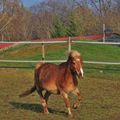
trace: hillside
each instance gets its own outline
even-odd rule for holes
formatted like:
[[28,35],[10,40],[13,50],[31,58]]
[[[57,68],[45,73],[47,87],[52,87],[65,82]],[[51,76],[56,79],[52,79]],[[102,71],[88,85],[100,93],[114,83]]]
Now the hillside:
[[[120,62],[120,49],[118,46],[112,45],[97,45],[79,44],[74,44],[76,43],[72,44],[72,49],[77,50],[80,52],[82,57],[84,61],[96,61],[113,62]],[[0,54],[0,59],[15,60],[41,60],[42,58],[41,49],[41,45],[39,44],[35,44],[33,45],[22,45],[16,46],[5,51],[1,51]],[[67,59],[67,45],[63,43],[64,44],[59,44],[45,45],[45,59],[48,60],[62,60]],[[0,66],[3,67],[25,67],[23,68],[30,67],[34,68],[35,63],[0,63]],[[120,70],[120,65],[101,65],[85,64],[84,67],[91,68],[110,69]]]
[[[77,50],[80,52],[84,60],[89,61],[104,61],[119,62],[120,60],[120,55],[119,57],[120,52],[120,48],[118,46],[108,45],[97,45],[79,44],[72,44],[72,49]],[[9,50],[1,51],[0,54],[0,59],[7,59],[24,60],[41,60],[42,55],[41,52],[41,44],[35,44],[31,45],[20,45],[13,48],[7,49]],[[63,43],[64,44],[59,44],[45,45],[45,59],[48,60],[55,60],[66,59],[67,53],[67,45]]]

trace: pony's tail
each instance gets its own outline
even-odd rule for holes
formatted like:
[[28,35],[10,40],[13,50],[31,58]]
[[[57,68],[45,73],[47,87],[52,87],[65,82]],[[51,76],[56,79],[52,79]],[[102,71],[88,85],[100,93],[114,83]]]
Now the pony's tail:
[[20,97],[24,97],[30,94],[36,90],[36,86],[34,85],[33,87],[28,90],[27,90],[23,93],[18,96]]
[[35,85],[37,80],[37,83],[39,81],[38,70],[44,63],[45,62],[41,62],[37,64],[35,68],[34,78],[35,76],[34,80],[35,78],[34,86],[28,90],[23,93],[18,96],[20,97],[24,97],[30,94],[36,90],[36,85]]

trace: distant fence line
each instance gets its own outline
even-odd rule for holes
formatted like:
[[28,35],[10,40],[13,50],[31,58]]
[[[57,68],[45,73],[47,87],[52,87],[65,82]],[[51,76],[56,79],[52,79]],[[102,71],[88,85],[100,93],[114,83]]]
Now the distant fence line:
[[[58,62],[63,62],[67,60],[45,60],[45,44],[50,44],[63,43],[67,43],[68,47],[68,51],[72,50],[71,49],[72,43],[88,44],[96,44],[111,45],[120,45],[120,42],[93,42],[81,41],[71,40],[70,36],[68,40],[60,41],[26,41],[12,42],[0,42],[0,43],[4,44],[8,43],[21,44],[42,44],[42,61],[49,62],[57,63]],[[0,60],[0,62],[13,63],[32,63],[41,62],[39,61],[34,61],[36,60],[31,61],[27,60]],[[120,65],[120,62],[103,62],[99,61],[101,62],[93,61],[84,61],[84,63],[91,64],[107,64],[116,65]]]
[[75,43],[88,44],[102,44],[115,45],[120,45],[120,42],[91,42],[83,41],[71,40],[70,37],[68,42],[68,40],[60,41],[55,41],[57,40],[53,41],[22,41],[16,42],[18,41],[4,42],[0,42],[2,44],[10,43],[19,44],[51,44],[62,43],[66,43],[70,42],[71,43]]

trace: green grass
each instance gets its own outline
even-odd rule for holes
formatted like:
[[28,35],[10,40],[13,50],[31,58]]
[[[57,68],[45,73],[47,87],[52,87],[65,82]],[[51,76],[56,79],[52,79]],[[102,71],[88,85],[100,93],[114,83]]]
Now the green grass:
[[[64,120],[73,119],[67,117],[67,110],[63,101],[62,97],[54,95],[51,96],[49,100],[49,105],[50,115],[43,115],[42,108],[39,102],[39,97],[36,92],[29,96],[25,98],[19,99],[18,95],[25,90],[33,85],[34,73],[34,68],[33,70],[35,64],[31,63],[24,63],[26,64],[20,63],[0,63],[1,68],[0,69],[0,120],[51,120],[55,119],[60,120]],[[73,120],[119,120],[120,116],[120,65],[102,65],[84,64],[84,72],[85,74],[84,79],[79,80],[79,88],[81,92],[81,98],[82,96],[81,104],[79,108],[75,110],[73,110],[74,116]],[[77,44],[73,44],[71,48],[80,51],[82,56],[83,60],[90,61],[101,61],[120,62],[120,49],[118,46],[108,45],[97,45]],[[36,60],[41,60],[42,57],[41,52],[41,45],[22,45],[14,47],[0,53],[0,59]],[[45,47],[46,53],[46,59],[52,60],[61,59],[66,59],[67,53],[67,48],[66,44],[57,45],[59,44],[55,44],[53,45],[48,45]],[[70,94],[71,105],[73,105],[75,98],[74,96]],[[31,69],[26,69],[28,67]]]
[[75,44],[73,47],[73,49],[75,49],[81,52],[82,56],[84,59],[84,60],[89,61],[103,61],[116,62],[120,62],[120,47],[111,45],[97,45],[93,44],[95,45],[81,44],[83,45],[79,44]]
[[[83,59],[83,60],[88,61],[103,61],[108,62],[120,62],[120,47],[111,45],[97,45],[79,44],[72,44],[72,49],[78,50],[80,52]],[[2,52],[0,52],[0,59],[4,59],[21,60],[41,60],[42,58],[41,45],[39,44],[36,44],[32,45],[22,45],[14,47]],[[59,60],[66,59],[67,53],[67,45],[65,44],[54,44],[52,45],[45,45],[45,59],[48,60]],[[15,64],[13,65],[16,66],[26,66],[30,67],[35,65],[34,64],[28,63],[22,64],[24,63],[19,63],[21,64]],[[13,64],[9,63],[0,63],[0,66],[12,66]]]
[[[118,62],[120,61],[120,57],[119,55],[120,51],[120,47],[111,45],[97,45],[79,44],[72,44],[72,49],[78,50],[81,54],[84,60],[104,61],[109,61]],[[18,59],[25,60],[40,60],[42,57],[41,49],[41,45],[40,44],[38,45],[35,44],[31,45],[23,45],[17,46],[13,48],[11,48],[2,52],[0,52],[0,59],[15,59],[20,60]],[[65,59],[67,55],[67,45],[65,44],[53,44],[51,45],[45,45],[45,55],[46,60],[51,59]]]

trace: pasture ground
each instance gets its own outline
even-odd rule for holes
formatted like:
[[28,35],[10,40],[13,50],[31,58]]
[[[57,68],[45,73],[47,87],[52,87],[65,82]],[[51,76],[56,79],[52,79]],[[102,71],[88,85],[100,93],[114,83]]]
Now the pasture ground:
[[[33,85],[34,72],[33,69],[29,69],[7,68],[0,68],[0,120],[69,120],[67,119],[76,120],[119,120],[120,118],[120,71],[118,70],[110,69],[112,70],[101,69],[103,68],[97,69],[91,69],[91,67],[85,67],[85,77],[79,81],[79,88],[81,92],[81,96],[82,98],[80,107],[77,109],[73,110],[74,116],[74,118],[68,118],[67,115],[67,111],[64,104],[63,99],[59,96],[54,95],[50,96],[49,102],[49,106],[50,114],[48,115],[44,115],[42,111],[38,94],[35,92],[32,94],[24,98],[19,98],[18,95],[25,90]],[[75,98],[74,96],[70,94],[71,105],[73,105]]]
[[[34,71],[34,64],[30,63],[22,64],[24,63],[2,63],[1,61],[0,66],[0,120],[68,120],[66,108],[62,98],[60,96],[52,95],[49,100],[49,105],[50,115],[44,115],[42,111],[38,94],[36,92],[24,98],[19,98],[18,96],[19,94],[33,85]],[[96,65],[84,64],[84,70],[85,74],[84,79],[79,81],[79,88],[81,92],[81,98],[82,96],[81,104],[79,108],[75,110],[73,110],[74,116],[73,120],[120,120],[120,65]],[[79,50],[84,60],[89,61],[103,61],[116,62],[120,62],[120,47],[111,45],[89,45],[73,44],[72,49]],[[41,45],[21,45],[4,51],[0,51],[0,59],[28,60],[41,60],[42,55],[41,54]],[[66,59],[66,54],[67,48],[66,44],[56,44],[52,45],[46,45],[45,48],[46,60],[54,60]],[[74,96],[70,94],[71,105],[73,105],[75,98]]]

